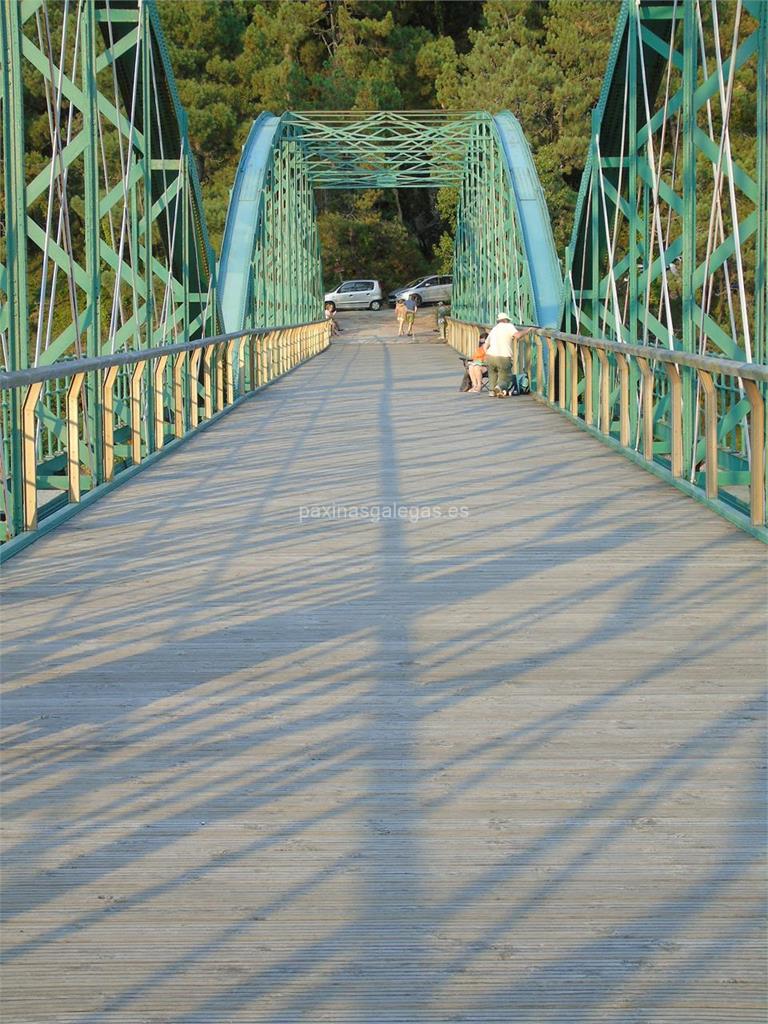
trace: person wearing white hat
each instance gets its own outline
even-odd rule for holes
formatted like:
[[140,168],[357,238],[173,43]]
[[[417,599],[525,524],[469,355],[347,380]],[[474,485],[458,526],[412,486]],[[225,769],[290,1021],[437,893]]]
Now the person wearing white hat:
[[530,329],[521,329],[511,322],[508,312],[499,312],[496,324],[490,331],[486,345],[486,356],[488,368],[488,386],[490,397],[503,397],[509,389],[516,341],[528,333]]

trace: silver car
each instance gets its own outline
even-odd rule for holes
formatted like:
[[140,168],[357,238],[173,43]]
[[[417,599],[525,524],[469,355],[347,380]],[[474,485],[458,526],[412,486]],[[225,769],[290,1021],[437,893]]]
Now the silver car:
[[405,298],[413,294],[417,305],[437,303],[442,301],[450,303],[452,291],[452,275],[430,275],[418,279],[390,293],[387,300],[393,306],[398,298]]
[[383,292],[379,281],[367,279],[343,281],[332,291],[325,294],[325,301],[335,303],[337,310],[359,308],[377,310],[381,308],[383,301]]

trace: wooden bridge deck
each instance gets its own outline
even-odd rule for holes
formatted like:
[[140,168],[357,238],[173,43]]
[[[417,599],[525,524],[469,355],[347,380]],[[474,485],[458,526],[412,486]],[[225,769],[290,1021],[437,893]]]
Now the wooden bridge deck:
[[14,559],[3,569],[5,889],[3,1019],[8,1024],[295,1022],[613,1022],[745,1024],[765,1021],[763,851],[765,817],[762,686],[766,668],[766,558],[760,544],[608,450],[529,398],[503,402],[458,394],[456,355],[439,345],[387,346],[338,344]]

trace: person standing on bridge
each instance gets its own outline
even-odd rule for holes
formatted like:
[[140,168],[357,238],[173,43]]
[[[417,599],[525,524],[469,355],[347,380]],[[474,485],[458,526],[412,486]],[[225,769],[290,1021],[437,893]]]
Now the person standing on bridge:
[[413,337],[414,333],[414,324],[416,313],[418,306],[416,301],[417,297],[415,293],[412,293],[406,298],[405,303],[406,317],[407,335]]
[[398,298],[395,304],[395,312],[398,325],[398,336],[402,336],[404,332],[406,317],[406,309],[405,302],[402,298]]
[[529,330],[521,330],[511,322],[509,315],[505,312],[500,312],[497,317],[497,322],[490,332],[486,344],[486,360],[488,368],[488,385],[490,397],[505,397],[510,387],[516,341],[527,334]]

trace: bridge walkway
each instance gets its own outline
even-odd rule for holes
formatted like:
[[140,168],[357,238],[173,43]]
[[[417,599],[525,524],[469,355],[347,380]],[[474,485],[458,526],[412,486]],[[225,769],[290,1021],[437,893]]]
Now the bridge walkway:
[[459,394],[456,354],[439,345],[386,345],[338,343],[13,559],[3,570],[5,918],[5,1021],[44,1024],[283,1022],[718,1022],[763,1022],[763,683],[766,661],[766,559],[760,544],[607,449],[531,399],[500,402]]

